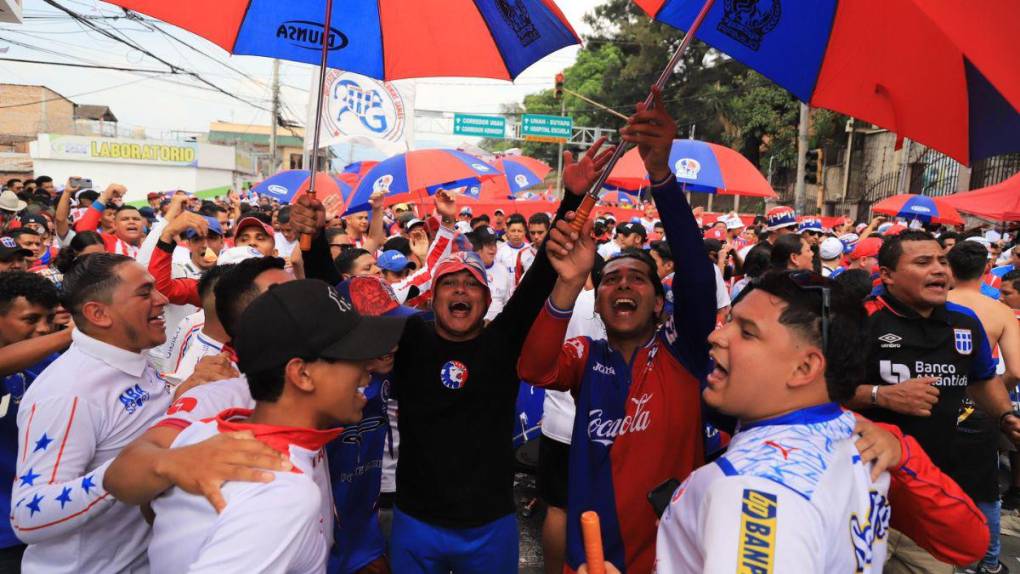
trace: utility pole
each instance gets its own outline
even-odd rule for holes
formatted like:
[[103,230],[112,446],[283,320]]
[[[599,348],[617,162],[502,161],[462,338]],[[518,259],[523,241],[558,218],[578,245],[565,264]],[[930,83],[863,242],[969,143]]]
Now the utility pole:
[[[563,155],[564,149],[564,142],[560,141],[558,148],[557,166],[556,189],[557,198],[563,197],[562,184]],[[565,76],[561,71],[555,77],[555,88],[554,93],[555,97],[559,98],[561,102],[561,116],[565,116],[565,103],[564,90]]]
[[912,141],[908,138],[904,138],[900,158],[897,186],[897,194],[904,194],[909,192],[909,160]]
[[841,199],[845,200],[847,196],[850,180],[850,173],[852,161],[853,145],[855,130],[855,119],[851,116],[846,125],[846,132],[848,133],[847,148],[844,160],[844,169],[843,174]]
[[271,158],[270,175],[274,175],[278,171],[277,144],[277,138],[278,122],[280,115],[280,83],[279,79],[280,63],[280,59],[273,59],[272,106],[271,131],[270,142],[270,152]]
[[809,105],[802,103],[800,105],[800,117],[798,133],[798,150],[794,206],[796,212],[800,215],[805,214],[806,206],[806,167],[808,147],[809,115]]

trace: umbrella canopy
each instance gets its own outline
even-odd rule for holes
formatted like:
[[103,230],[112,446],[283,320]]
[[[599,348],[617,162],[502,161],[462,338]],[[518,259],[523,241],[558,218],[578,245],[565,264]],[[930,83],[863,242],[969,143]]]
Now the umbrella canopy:
[[[254,193],[272,198],[282,203],[292,203],[309,189],[311,179],[309,170],[291,170],[278,173],[268,178],[251,189]],[[317,196],[323,204],[329,217],[341,213],[353,194],[353,188],[339,179],[329,174],[321,173],[316,173],[316,184]]]
[[963,224],[963,219],[955,208],[941,198],[935,198],[927,196],[912,194],[900,194],[882,200],[872,206],[872,212],[899,217],[909,220],[919,220],[926,223],[930,222],[954,225]]
[[[756,70],[811,105],[826,108],[877,124],[923,143],[967,164],[978,159],[1020,150],[1020,86],[1010,54],[1018,54],[1016,39],[1020,34],[1015,0],[986,0],[978,3],[905,0],[862,2],[832,0],[735,2],[729,0],[716,2],[695,37]],[[639,6],[658,21],[687,30],[703,3],[689,0],[635,0]]]
[[363,177],[374,167],[380,162],[377,161],[360,161],[346,165],[341,173],[337,174],[338,178],[352,187],[356,187]]
[[[670,154],[670,165],[679,182],[689,191],[760,197],[775,197],[776,195],[758,169],[748,160],[735,150],[716,144],[690,139],[678,139],[673,142]],[[638,189],[649,184],[648,176],[636,147],[626,153],[611,173],[606,183],[622,189]]]
[[493,162],[493,165],[503,172],[511,193],[516,193],[522,190],[541,184],[551,170],[550,166],[539,160],[525,156],[506,156]]
[[942,198],[943,203],[951,205],[960,211],[996,221],[1020,221],[1020,173],[998,184],[972,191],[955,194]]
[[605,205],[613,205],[621,207],[626,207],[635,208],[641,205],[638,196],[631,194],[621,190],[607,191],[600,195],[599,203]]
[[486,179],[495,178],[501,174],[495,167],[471,155],[455,150],[432,149],[428,150],[417,150],[398,155],[381,162],[369,171],[358,185],[348,206],[347,213],[370,210],[368,200],[374,191],[384,191],[386,195],[385,205],[418,200],[422,196],[432,194],[440,188],[450,189],[464,187],[470,189]]
[[[535,62],[560,48],[579,43],[579,39],[553,0],[518,0],[514,2],[483,0],[445,0],[441,3],[414,0],[350,0],[334,2],[327,40],[329,47],[327,66],[384,80],[421,77],[460,76],[513,79]],[[108,0],[113,4],[140,12],[188,30],[211,41],[233,54],[261,56],[320,65],[326,2],[322,0],[309,1],[199,0]]]

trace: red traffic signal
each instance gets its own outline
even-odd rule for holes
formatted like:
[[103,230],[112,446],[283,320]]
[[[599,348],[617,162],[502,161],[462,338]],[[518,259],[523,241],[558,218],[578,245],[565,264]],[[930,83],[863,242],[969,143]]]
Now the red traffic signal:
[[555,75],[555,97],[558,99],[563,96],[564,80],[565,80],[564,75],[562,72]]

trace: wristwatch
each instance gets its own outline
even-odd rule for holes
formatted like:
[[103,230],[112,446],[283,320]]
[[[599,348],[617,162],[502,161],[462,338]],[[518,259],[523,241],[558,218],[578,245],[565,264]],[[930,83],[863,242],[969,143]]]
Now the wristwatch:
[[870,401],[871,405],[876,406],[878,405],[878,395],[879,385],[873,385],[871,392]]

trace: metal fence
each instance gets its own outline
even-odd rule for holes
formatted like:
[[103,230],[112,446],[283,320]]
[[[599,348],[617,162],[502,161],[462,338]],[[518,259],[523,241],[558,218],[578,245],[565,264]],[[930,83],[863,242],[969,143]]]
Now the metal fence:
[[970,189],[976,189],[997,184],[1020,172],[1020,153],[1013,153],[975,161],[971,174]]

